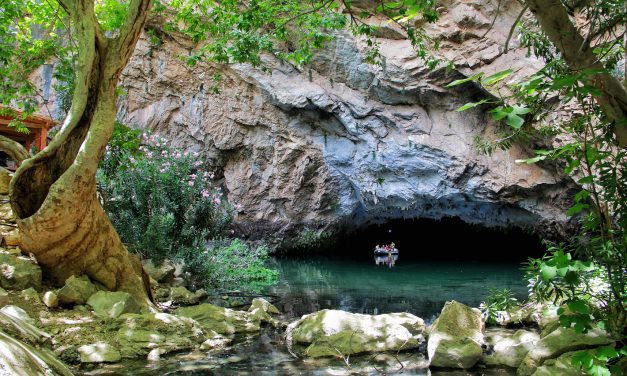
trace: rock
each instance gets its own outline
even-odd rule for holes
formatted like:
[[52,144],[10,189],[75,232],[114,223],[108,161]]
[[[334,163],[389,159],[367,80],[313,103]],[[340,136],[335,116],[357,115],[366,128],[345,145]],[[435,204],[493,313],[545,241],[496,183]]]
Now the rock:
[[48,350],[44,348],[39,349],[18,340],[7,334],[0,331],[0,361],[0,374],[10,376],[25,376],[42,375],[51,376],[55,375],[68,376],[72,376],[73,374],[70,369],[61,362]]
[[8,254],[0,253],[0,286],[6,289],[13,290],[23,290],[32,287],[37,290],[41,290],[42,274],[40,267],[29,258],[25,257],[18,257]]
[[119,316],[122,324],[116,335],[116,339],[119,345],[119,350],[123,358],[136,358],[146,356],[152,349],[159,349],[164,354],[174,351],[185,350],[196,348],[206,339],[203,331],[197,322],[186,317],[181,317],[165,313],[156,313],[134,314],[130,313]]
[[590,330],[586,333],[578,333],[572,328],[565,328],[561,327],[542,338],[536,344],[527,354],[519,366],[517,373],[520,376],[525,376],[532,375],[539,366],[543,365],[544,361],[548,359],[555,358],[567,352],[588,349],[595,347],[614,343],[614,340],[604,331],[597,328]]
[[152,349],[148,354],[146,358],[148,362],[157,362],[161,360],[161,356],[163,352],[163,350],[158,348],[154,349]]
[[7,291],[2,288],[0,288],[0,308],[1,308],[9,304],[10,304],[10,299]]
[[125,313],[140,313],[141,307],[129,293],[120,291],[116,292],[102,291],[98,291],[90,296],[87,303],[95,312],[98,316],[108,318],[116,318]]
[[206,350],[224,348],[232,342],[232,339],[223,336],[215,332],[211,331],[206,331],[207,340],[202,343],[200,347],[201,350]]
[[205,290],[201,289],[193,293],[183,286],[177,286],[171,288],[169,292],[169,299],[176,304],[181,305],[194,305],[199,303],[200,301],[208,296],[207,292]]
[[159,265],[155,265],[152,259],[148,259],[143,261],[143,265],[144,269],[149,275],[151,277],[159,283],[169,283],[173,280],[175,272],[175,267],[170,260],[165,260]]
[[35,326],[35,320],[30,317],[24,310],[16,306],[9,305],[0,309],[0,327],[8,334],[14,336],[31,344],[36,345],[50,342],[51,338],[51,335],[41,330]]
[[247,312],[234,310],[205,303],[196,306],[182,307],[175,310],[176,315],[190,318],[197,321],[204,329],[211,330],[224,335],[248,332],[256,332],[260,330],[260,321],[253,317]]
[[532,349],[540,339],[540,335],[536,332],[522,329],[514,331],[512,330],[503,330],[487,329],[485,335],[485,341],[491,351],[483,356],[482,361],[484,364],[496,366],[505,366],[514,368],[518,367],[530,349]]
[[286,331],[286,338],[289,347],[300,344],[309,346],[304,350],[305,355],[312,357],[335,356],[341,355],[345,356],[367,352],[378,352],[407,350],[416,348],[424,341],[423,334],[425,328],[423,320],[408,313],[394,313],[379,315],[371,315],[355,314],[338,310],[323,310],[308,315],[304,315],[301,319],[289,324]]
[[542,366],[538,367],[536,371],[531,375],[536,376],[586,376],[589,374],[572,365],[572,358],[578,351],[570,352],[561,355],[555,359],[547,359]]
[[[280,238],[296,226],[318,223],[325,224],[345,223],[356,228],[366,223],[379,223],[393,219],[426,217],[439,218],[453,216],[474,224],[533,227],[541,232],[557,231],[570,220],[564,213],[570,201],[570,180],[550,167],[516,164],[514,160],[528,157],[524,148],[517,146],[485,155],[475,147],[475,137],[496,140],[499,128],[486,121],[487,107],[456,113],[455,108],[486,96],[472,84],[451,90],[443,87],[452,80],[484,71],[488,75],[511,67],[515,73],[507,79],[518,80],[543,65],[516,45],[506,54],[500,53],[509,29],[501,26],[513,24],[519,10],[517,6],[501,7],[494,29],[484,38],[480,37],[488,30],[483,20],[494,18],[493,7],[456,1],[446,5],[452,11],[442,14],[443,21],[428,27],[435,40],[442,41],[442,57],[457,64],[450,70],[429,71],[406,39],[385,41],[379,49],[386,63],[384,68],[365,62],[367,46],[348,32],[339,32],[314,58],[308,69],[297,70],[270,56],[264,57],[263,70],[244,64],[219,65],[200,62],[192,68],[175,57],[186,54],[192,44],[185,38],[166,38],[159,47],[151,43],[149,34],[143,34],[119,84],[129,90],[119,101],[117,120],[146,129],[159,129],[170,144],[197,151],[221,171],[229,202],[241,204],[235,216],[235,226],[251,235]],[[373,19],[380,26],[376,33],[387,38],[403,38],[403,32],[392,23]],[[220,96],[210,95],[210,85],[198,83],[216,73],[224,78]],[[376,184],[377,178],[385,178],[385,184]],[[158,28],[159,20],[154,18],[151,22]]]
[[256,310],[256,309],[260,309],[265,312],[271,314],[280,314],[280,312],[276,307],[266,300],[262,298],[254,298],[248,310],[250,312],[252,312]]
[[480,311],[455,301],[446,302],[440,315],[433,324],[430,330],[427,351],[432,366],[436,367],[459,368],[467,369],[473,367],[480,359],[483,352],[482,347],[484,340],[482,332],[483,324]]
[[13,174],[8,170],[4,168],[0,168],[0,195],[8,195],[9,193],[9,187]]
[[20,296],[27,301],[32,304],[39,304],[42,302],[37,291],[33,288],[31,288],[33,287],[20,291]]
[[70,276],[66,281],[64,286],[57,291],[58,300],[60,305],[65,306],[80,305],[84,305],[92,294],[96,293],[97,289],[87,276],[83,275],[79,277]]
[[107,343],[101,342],[97,343],[81,346],[77,349],[80,355],[80,361],[83,363],[100,363],[107,362],[111,363],[121,361],[121,356],[120,352]]
[[56,308],[59,306],[59,302],[57,294],[53,291],[49,291],[45,292],[42,299],[44,304],[49,308]]

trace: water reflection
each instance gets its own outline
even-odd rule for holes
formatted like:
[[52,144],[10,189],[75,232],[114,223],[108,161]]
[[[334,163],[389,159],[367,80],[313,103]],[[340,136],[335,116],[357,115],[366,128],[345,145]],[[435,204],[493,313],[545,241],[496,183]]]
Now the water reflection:
[[375,263],[377,266],[384,265],[389,266],[387,267],[392,268],[395,264],[399,257],[397,254],[395,255],[375,255],[374,257]]

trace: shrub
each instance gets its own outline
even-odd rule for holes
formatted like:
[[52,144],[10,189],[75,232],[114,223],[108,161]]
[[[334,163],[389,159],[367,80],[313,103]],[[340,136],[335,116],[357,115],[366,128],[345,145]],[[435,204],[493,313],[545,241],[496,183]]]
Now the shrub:
[[510,290],[506,288],[501,290],[491,288],[487,297],[486,302],[482,303],[480,307],[487,323],[492,324],[497,324],[499,316],[502,312],[508,313],[518,305],[518,300],[515,298]]
[[110,145],[107,149],[98,174],[99,190],[104,207],[121,238],[131,251],[138,253],[144,258],[153,258],[157,263],[165,258],[181,258],[186,262],[195,254],[202,254],[209,239],[222,236],[231,219],[232,209],[223,197],[221,190],[212,184],[212,174],[206,172],[206,167],[196,153],[189,153],[166,147],[165,140],[157,136],[148,136],[145,144],[140,146],[137,132],[118,124]]

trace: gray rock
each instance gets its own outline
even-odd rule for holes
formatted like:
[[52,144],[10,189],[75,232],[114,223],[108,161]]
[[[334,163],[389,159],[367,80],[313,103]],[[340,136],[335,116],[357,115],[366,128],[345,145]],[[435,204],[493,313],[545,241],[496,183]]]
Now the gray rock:
[[1,308],[9,304],[10,304],[10,298],[8,292],[2,288],[0,288],[0,308]]
[[519,366],[517,373],[520,376],[525,376],[532,375],[536,370],[540,366],[548,359],[555,358],[567,352],[578,350],[582,350],[610,344],[615,342],[605,331],[597,328],[590,330],[586,333],[577,333],[574,329],[560,327],[544,337],[529,351]]
[[0,309],[0,327],[8,334],[14,336],[33,345],[37,345],[45,343],[49,343],[51,339],[51,335],[41,330],[35,326],[36,322],[22,309],[16,306],[9,305]]
[[483,333],[483,324],[480,311],[455,301],[446,302],[440,315],[430,328],[427,350],[432,367],[461,368],[466,369],[474,366],[481,358],[483,352],[482,347],[484,343]]
[[255,298],[251,303],[251,305],[248,310],[250,315],[261,322],[269,323],[271,325],[275,327],[279,327],[283,325],[279,320],[271,315],[278,315],[280,312],[276,307],[266,300],[262,298]]
[[87,303],[95,312],[98,316],[108,318],[116,318],[125,313],[140,313],[141,307],[129,293],[118,291],[119,292],[99,291],[90,296]]
[[248,312],[238,311],[205,303],[196,306],[182,307],[175,310],[177,316],[187,317],[197,321],[205,330],[212,330],[220,334],[226,335],[235,333],[256,332],[260,330],[260,321],[251,316]]
[[71,276],[67,279],[64,286],[57,291],[58,300],[60,305],[65,306],[80,305],[84,305],[92,294],[96,293],[98,290],[94,284],[90,280],[87,276],[84,275],[79,277]]
[[151,277],[159,283],[171,283],[175,275],[175,267],[170,260],[165,260],[159,265],[155,265],[152,259],[148,259],[142,262],[144,269],[149,275]]
[[42,301],[49,308],[56,308],[59,306],[59,302],[57,294],[53,291],[48,291],[44,293]]
[[537,343],[540,339],[540,335],[534,331],[520,329],[515,331],[511,330],[490,328],[484,333],[485,341],[491,351],[487,354],[483,354],[482,362],[487,365],[504,366],[515,368],[519,366],[526,355],[531,349],[535,347]]
[[0,253],[0,286],[6,289],[13,290],[23,290],[32,287],[37,290],[41,290],[42,274],[40,267],[31,259],[24,257],[20,257],[4,253]]
[[355,314],[338,310],[324,310],[307,315],[304,315],[301,319],[289,324],[286,331],[286,339],[289,347],[294,349],[294,345],[307,345],[304,354],[310,357],[338,356],[338,354],[345,356],[368,352],[402,351],[416,348],[424,341],[423,334],[425,328],[423,320],[408,313],[394,313],[379,315],[371,315]]
[[72,376],[73,374],[70,369],[57,359],[52,352],[44,348],[37,348],[26,343],[20,341],[7,334],[0,331],[0,361],[0,374],[4,376],[16,376],[51,375]]
[[536,371],[531,376],[586,376],[589,374],[572,365],[572,358],[578,351],[573,352],[569,352],[561,355],[555,359],[547,359],[542,366],[538,367]]
[[81,346],[77,349],[80,355],[80,361],[83,363],[102,363],[106,362],[110,363],[117,362],[121,360],[121,356],[120,352],[107,343],[101,342]]
[[143,314],[125,314],[120,317],[122,324],[116,335],[116,339],[119,346],[118,350],[123,358],[136,358],[146,356],[152,349],[160,349],[162,354],[182,350],[189,350],[198,347],[206,340],[204,332],[197,322],[191,319],[164,313],[147,313]]

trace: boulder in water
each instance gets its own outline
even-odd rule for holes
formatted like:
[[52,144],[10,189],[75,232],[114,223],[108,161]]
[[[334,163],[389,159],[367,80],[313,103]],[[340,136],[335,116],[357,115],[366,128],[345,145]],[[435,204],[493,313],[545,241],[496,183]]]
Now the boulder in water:
[[474,366],[482,358],[484,341],[483,334],[483,323],[480,311],[455,301],[445,303],[440,315],[433,324],[430,330],[427,350],[431,365],[435,367],[458,368],[466,369]]
[[230,334],[246,332],[256,332],[260,330],[260,321],[247,312],[234,310],[206,303],[195,306],[182,307],[175,310],[176,315],[190,318],[197,321],[205,330],[212,330],[221,334]]
[[299,344],[308,346],[303,352],[309,357],[338,356],[345,357],[352,354],[371,352],[402,351],[416,348],[424,341],[423,334],[425,328],[423,320],[408,313],[395,313],[376,315],[355,314],[339,310],[324,310],[307,315],[304,315],[301,319],[288,325],[286,333],[287,342],[289,347]]
[[515,331],[506,329],[490,328],[485,332],[485,341],[488,346],[489,352],[483,355],[482,362],[487,365],[504,366],[515,368],[519,366],[526,355],[536,344],[540,339],[540,335],[534,331],[520,329]]

